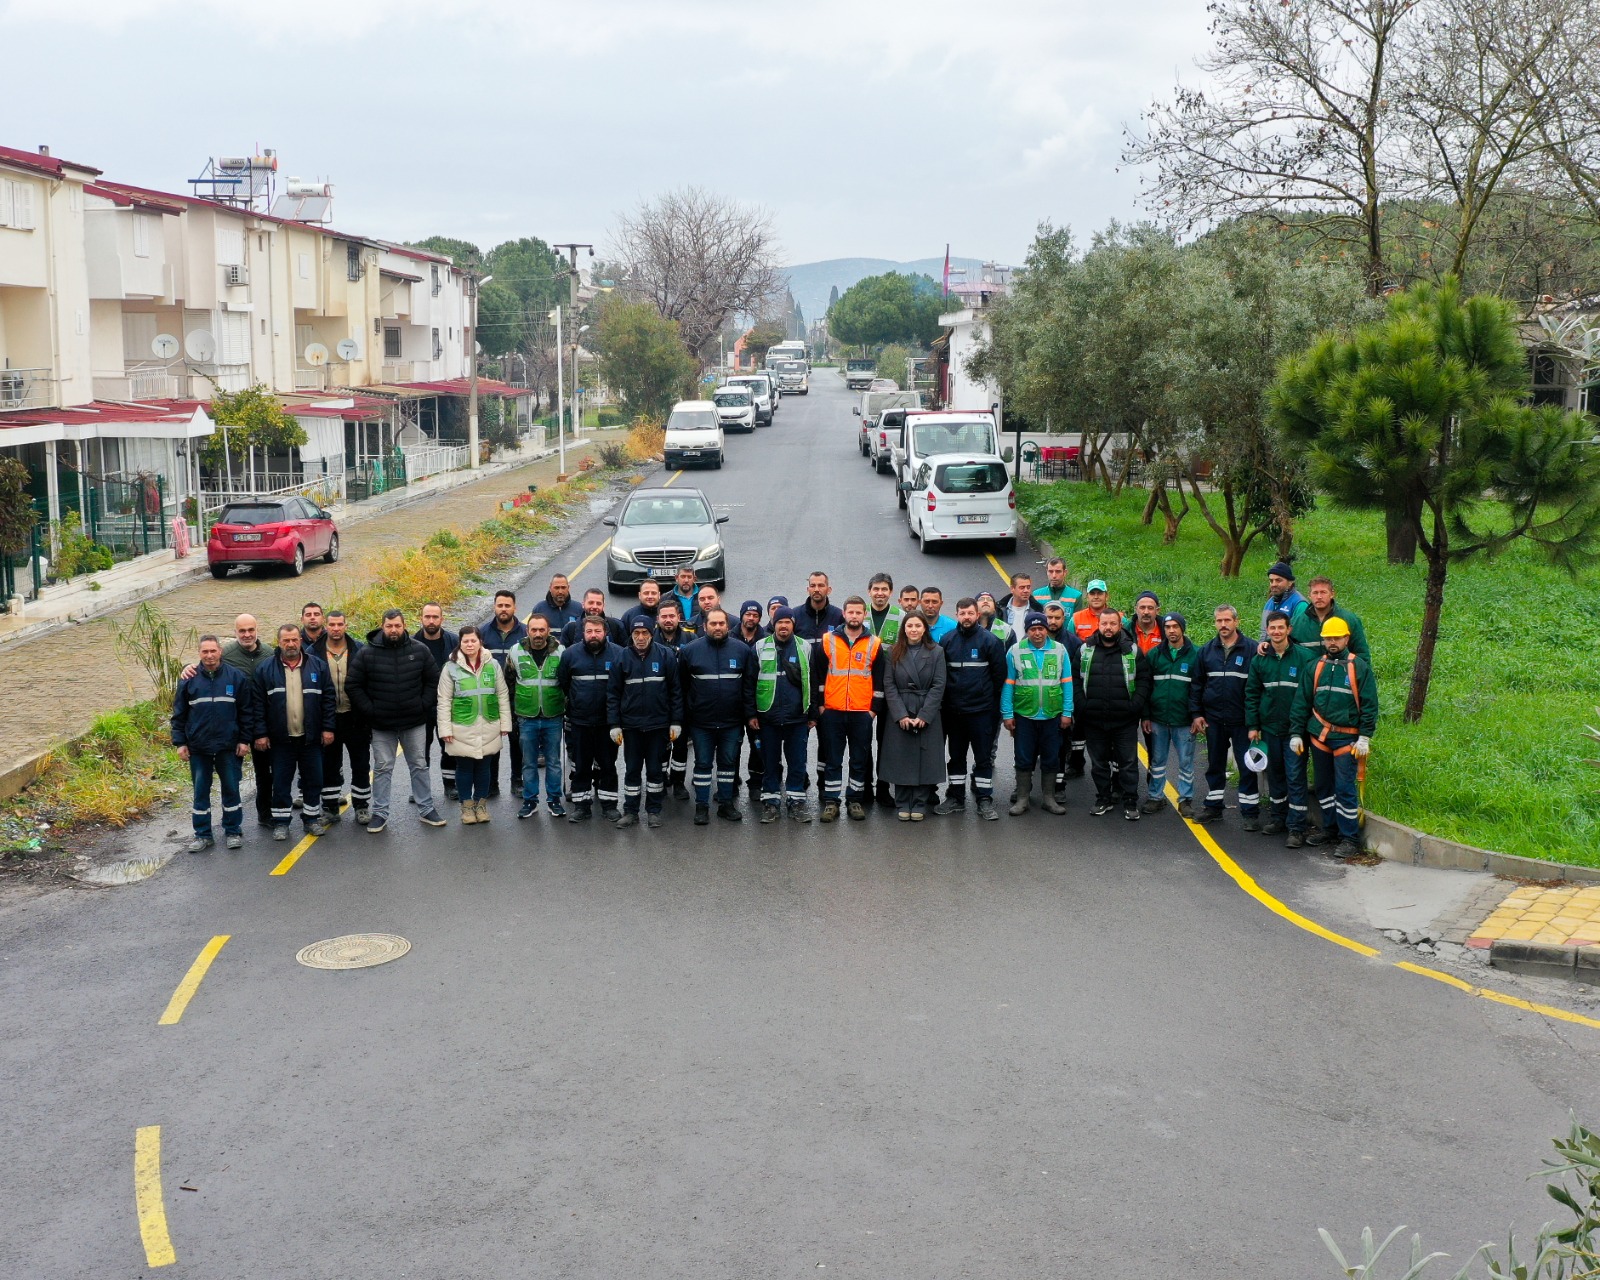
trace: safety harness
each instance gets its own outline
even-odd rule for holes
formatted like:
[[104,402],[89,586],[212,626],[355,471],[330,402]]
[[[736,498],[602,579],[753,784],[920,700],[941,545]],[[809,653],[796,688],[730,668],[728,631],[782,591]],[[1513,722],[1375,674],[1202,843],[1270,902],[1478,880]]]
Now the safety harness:
[[[1322,673],[1329,660],[1324,656],[1318,660],[1313,677],[1313,699],[1312,714],[1322,727],[1320,733],[1312,737],[1312,746],[1335,757],[1352,753],[1354,741],[1338,748],[1328,745],[1326,739],[1331,734],[1345,734],[1360,738],[1359,726],[1339,726],[1329,721],[1315,706],[1315,694],[1319,687]],[[1357,714],[1359,712],[1359,687],[1356,674],[1354,655],[1347,653],[1345,663],[1347,670],[1347,681]],[[1357,783],[1364,782],[1367,762],[1366,757],[1357,757]]]

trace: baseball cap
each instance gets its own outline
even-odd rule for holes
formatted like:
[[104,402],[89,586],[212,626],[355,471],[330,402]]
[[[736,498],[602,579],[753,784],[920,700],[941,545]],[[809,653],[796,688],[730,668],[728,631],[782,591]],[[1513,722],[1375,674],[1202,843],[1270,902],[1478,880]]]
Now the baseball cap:
[[1092,579],[1087,585],[1086,592],[1095,592],[1093,591],[1107,592],[1108,588],[1105,580],[1099,579]]

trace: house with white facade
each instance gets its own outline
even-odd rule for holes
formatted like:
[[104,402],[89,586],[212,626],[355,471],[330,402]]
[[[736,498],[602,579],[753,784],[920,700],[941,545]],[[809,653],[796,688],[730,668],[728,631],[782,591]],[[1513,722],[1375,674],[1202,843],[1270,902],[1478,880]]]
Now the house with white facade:
[[937,322],[948,331],[933,344],[939,398],[947,407],[959,409],[986,409],[998,403],[1004,412],[1003,394],[997,383],[973,378],[967,368],[968,359],[988,340],[989,330],[986,309],[990,302],[1004,296],[1010,288],[1011,268],[987,261],[982,267],[979,279],[973,281],[963,280],[953,283],[950,292],[953,305]]

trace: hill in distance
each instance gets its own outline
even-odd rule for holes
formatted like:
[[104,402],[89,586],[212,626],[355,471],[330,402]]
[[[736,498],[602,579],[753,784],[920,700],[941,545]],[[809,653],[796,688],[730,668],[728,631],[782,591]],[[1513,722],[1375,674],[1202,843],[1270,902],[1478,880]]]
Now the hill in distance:
[[[841,293],[863,278],[893,272],[908,274],[925,274],[937,282],[941,280],[944,262],[942,256],[907,262],[873,258],[848,258],[793,265],[784,269],[789,288],[808,321],[820,318],[827,310],[831,289],[836,285]],[[951,267],[967,267],[969,278],[976,279],[983,259],[951,256]]]

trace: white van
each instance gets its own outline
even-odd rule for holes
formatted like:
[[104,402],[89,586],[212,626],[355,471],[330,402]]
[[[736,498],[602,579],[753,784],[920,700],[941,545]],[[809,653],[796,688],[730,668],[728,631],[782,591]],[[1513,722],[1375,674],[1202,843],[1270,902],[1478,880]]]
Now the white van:
[[998,540],[1002,553],[1015,551],[1017,534],[1016,502],[1007,462],[998,455],[950,453],[925,456],[919,461],[910,479],[903,484],[909,535],[918,539],[924,555],[934,546],[948,542],[983,540]]
[[753,433],[756,428],[756,413],[753,392],[746,386],[725,386],[716,389],[711,398],[717,407],[721,426],[724,432],[734,431]]
[[724,457],[724,437],[717,404],[712,401],[682,401],[673,406],[665,427],[664,462],[669,469],[698,465],[721,469]]
[[925,459],[935,455],[958,453],[973,457],[1000,457],[1009,462],[1011,453],[1009,448],[1001,453],[993,416],[988,410],[907,410],[899,441],[892,446],[892,465],[900,491],[898,506],[906,507],[906,482],[912,480]]
[[754,397],[757,426],[771,425],[779,398],[774,379],[767,372],[731,375],[723,385],[730,387],[743,386],[749,389]]

